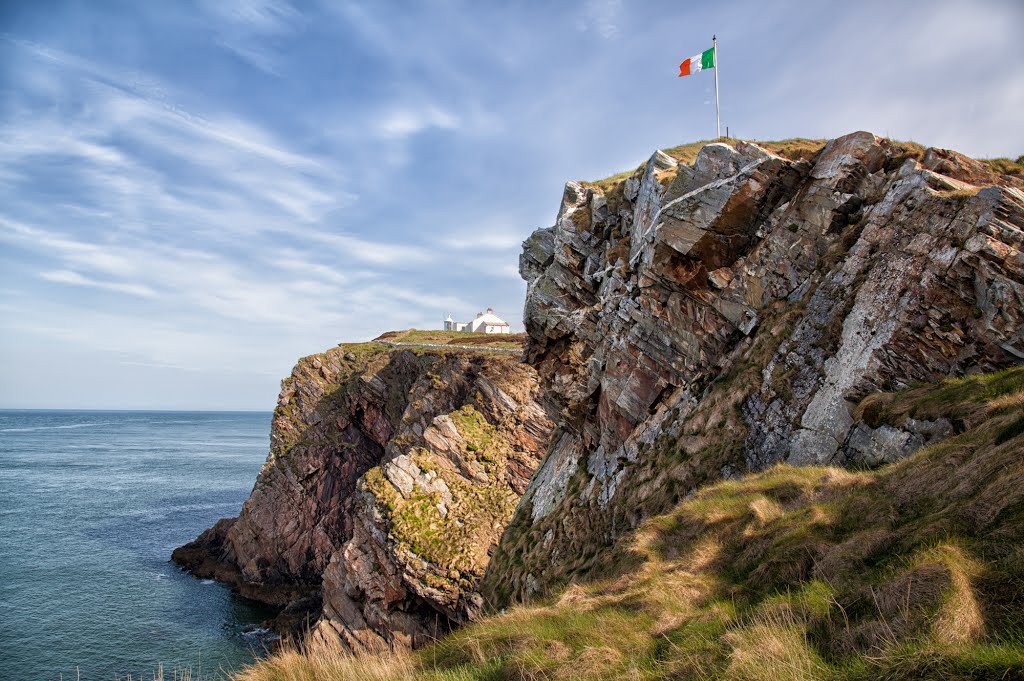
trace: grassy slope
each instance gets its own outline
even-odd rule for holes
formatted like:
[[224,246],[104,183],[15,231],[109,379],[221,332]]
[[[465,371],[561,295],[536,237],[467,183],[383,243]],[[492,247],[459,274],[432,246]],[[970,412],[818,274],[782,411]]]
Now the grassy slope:
[[572,586],[550,602],[507,610],[414,653],[350,660],[321,649],[303,655],[286,651],[240,674],[241,681],[317,679],[664,679],[947,679],[1024,678],[1024,367],[866,398],[858,408],[869,422],[899,424],[907,418],[949,417],[962,432],[898,464],[871,471],[779,466],[763,473],[706,487],[665,515],[651,519],[621,548],[618,573],[603,581]]

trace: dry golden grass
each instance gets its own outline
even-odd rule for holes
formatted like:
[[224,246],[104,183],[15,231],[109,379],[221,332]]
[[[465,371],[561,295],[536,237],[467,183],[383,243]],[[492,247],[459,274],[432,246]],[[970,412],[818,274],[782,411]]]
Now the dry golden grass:
[[725,634],[724,638],[731,648],[726,674],[728,678],[755,681],[776,681],[781,678],[796,681],[816,681],[826,676],[828,671],[815,653],[808,640],[805,628],[792,618],[779,614],[756,620],[749,625]]
[[980,159],[982,163],[986,164],[995,172],[1001,175],[1007,175],[1020,177],[1024,177],[1024,154],[1015,160],[1004,158]]
[[265,659],[261,659],[233,676],[234,681],[402,681],[415,678],[416,666],[410,653],[403,651],[387,654],[366,655],[355,657],[321,638],[312,637],[301,647],[289,645]]

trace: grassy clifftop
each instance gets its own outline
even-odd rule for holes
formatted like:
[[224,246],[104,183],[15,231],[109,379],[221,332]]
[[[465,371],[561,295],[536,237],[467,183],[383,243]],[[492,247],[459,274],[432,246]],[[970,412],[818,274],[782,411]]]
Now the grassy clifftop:
[[617,563],[602,581],[574,585],[547,603],[511,609],[465,628],[413,654],[351,659],[323,649],[279,654],[239,674],[240,681],[290,679],[949,679],[1024,678],[1024,367],[867,397],[858,408],[869,421],[899,425],[909,418],[949,418],[960,432],[900,463],[872,471],[783,466],[702,489],[667,514],[649,520],[617,550]]
[[515,350],[522,349],[526,334],[490,334],[453,331],[408,329],[403,331],[392,331],[384,333],[374,340],[379,341],[407,345],[437,346],[442,345],[478,347],[482,349],[506,349]]

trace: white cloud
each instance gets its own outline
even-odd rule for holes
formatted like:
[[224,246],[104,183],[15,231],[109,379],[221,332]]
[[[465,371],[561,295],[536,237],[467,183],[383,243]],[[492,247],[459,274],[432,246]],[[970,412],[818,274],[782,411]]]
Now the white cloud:
[[389,139],[404,138],[432,128],[447,130],[452,130],[459,127],[460,122],[457,116],[436,107],[429,106],[420,109],[412,108],[394,109],[383,114],[374,124],[374,129],[379,136]]
[[435,259],[435,254],[424,248],[409,245],[369,241],[352,235],[318,232],[305,235],[309,240],[330,248],[332,255],[348,257],[360,262],[376,265],[393,265],[397,266],[429,263]]
[[[262,127],[234,116],[200,117],[168,102],[171,90],[152,78],[142,78],[146,88],[131,88],[117,69],[105,69],[72,55],[45,58],[43,68],[61,67],[64,79],[84,78],[92,86],[86,90],[89,105],[73,115],[52,111],[41,117],[37,112],[21,111],[0,126],[0,159],[4,168],[0,183],[15,186],[32,182],[31,171],[38,163],[64,161],[57,168],[69,180],[91,187],[87,200],[73,210],[107,215],[121,229],[137,229],[171,223],[178,229],[213,229],[221,233],[293,230],[300,224],[312,225],[356,198],[345,189],[346,175],[335,163],[288,148]],[[32,56],[51,55],[52,51],[30,44],[21,44]],[[131,143],[131,154],[123,147],[125,139]]]
[[276,34],[291,31],[301,15],[290,3],[283,0],[205,0],[201,3],[206,11],[233,25],[242,26],[251,31],[262,34]]
[[39,275],[42,279],[52,282],[103,289],[141,297],[150,298],[156,297],[156,291],[144,285],[102,281],[86,277],[74,271],[68,270],[43,271]]

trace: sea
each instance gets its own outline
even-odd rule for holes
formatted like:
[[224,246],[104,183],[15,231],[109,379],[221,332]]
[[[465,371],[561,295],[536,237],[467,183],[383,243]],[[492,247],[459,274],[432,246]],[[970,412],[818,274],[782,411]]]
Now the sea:
[[273,614],[212,581],[195,579],[170,562],[172,549],[191,540],[221,517],[237,515],[267,454],[271,413],[0,410],[0,681],[151,680],[162,667],[164,681],[189,674],[192,681],[220,678],[266,652],[271,636],[258,625]]

